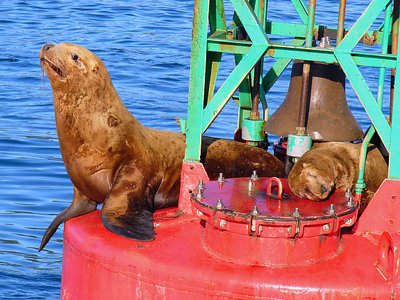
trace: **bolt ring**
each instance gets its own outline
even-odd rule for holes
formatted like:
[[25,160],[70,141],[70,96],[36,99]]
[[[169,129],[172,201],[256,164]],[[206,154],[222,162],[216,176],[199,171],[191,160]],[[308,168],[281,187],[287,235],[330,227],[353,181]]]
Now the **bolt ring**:
[[[282,183],[280,179],[276,177],[272,177],[268,180],[267,185],[267,191],[266,191],[268,196],[278,197],[276,198],[281,199],[282,199],[283,192],[283,188]],[[272,187],[274,182],[277,187],[278,187],[278,194],[276,195],[272,194]]]

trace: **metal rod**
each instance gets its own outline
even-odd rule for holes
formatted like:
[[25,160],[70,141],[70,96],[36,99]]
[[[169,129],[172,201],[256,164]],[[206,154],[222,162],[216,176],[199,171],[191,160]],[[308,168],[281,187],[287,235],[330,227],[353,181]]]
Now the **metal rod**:
[[260,99],[260,86],[261,66],[261,60],[256,63],[254,70],[254,79],[253,90],[252,105],[252,109],[250,115],[250,119],[257,120],[259,119],[259,114],[258,107]]
[[344,29],[345,31],[344,24],[345,20],[346,4],[346,0],[340,0],[339,10],[338,19],[337,35],[336,42],[336,46],[338,46],[342,40],[344,35]]
[[298,127],[306,127],[309,102],[310,80],[310,74],[311,66],[310,62],[305,61],[303,64],[303,73],[302,77],[301,94],[299,110]]
[[[399,5],[400,1],[398,0],[394,0],[393,16],[392,23],[392,54],[397,55],[398,51],[398,45],[399,23]],[[394,68],[392,69],[391,70],[391,83],[390,88],[391,86],[390,95],[390,107],[389,124],[393,123],[392,122],[393,107],[394,93],[395,78],[396,74],[396,69]]]
[[311,0],[309,1],[308,16],[307,24],[306,39],[306,46],[307,48],[312,46],[313,36],[314,30],[315,16],[316,0]]
[[[299,110],[298,127],[305,128],[307,123],[307,118],[309,105],[310,91],[310,77],[311,63],[308,61],[304,61],[303,66],[303,74],[302,79],[301,94]],[[314,28],[315,14],[316,0],[310,0],[309,5],[308,12],[308,16],[306,36],[306,48],[312,47],[312,44]]]
[[366,158],[368,149],[368,145],[376,131],[374,126],[371,126],[367,132],[365,136],[360,150],[359,165],[359,170],[358,179],[355,186],[355,193],[357,194],[361,194],[366,185],[365,186],[364,178],[364,174],[366,162]]

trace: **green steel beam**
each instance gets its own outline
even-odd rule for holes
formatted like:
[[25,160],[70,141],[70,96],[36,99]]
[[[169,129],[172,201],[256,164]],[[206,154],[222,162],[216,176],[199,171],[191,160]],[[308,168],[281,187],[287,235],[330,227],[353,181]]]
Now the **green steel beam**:
[[[195,0],[191,65],[190,76],[188,117],[186,129],[187,143],[185,161],[198,161],[200,156],[200,147],[201,137],[238,88],[240,92],[239,110],[239,118],[243,118],[251,104],[250,87],[248,76],[257,62],[265,57],[276,58],[275,62],[262,79],[262,90],[267,93],[292,59],[296,59],[340,64],[387,149],[390,153],[389,170],[389,178],[400,179],[400,120],[400,79],[395,79],[395,99],[393,107],[393,124],[389,125],[381,110],[385,72],[386,68],[400,68],[400,60],[396,55],[388,54],[387,50],[391,40],[388,25],[391,20],[390,13],[392,0],[372,0],[362,15],[349,30],[340,44],[335,49],[307,48],[303,46],[308,24],[308,32],[327,30],[331,34],[336,29],[315,25],[307,21],[313,16],[313,11],[309,14],[303,0],[291,0],[303,24],[293,24],[282,22],[271,22],[266,19],[268,0],[230,0],[234,10],[234,21],[230,30],[227,30],[224,9],[224,0]],[[233,53],[236,58],[236,67],[215,93],[215,85],[221,59],[223,53]],[[360,71],[359,66],[379,67],[378,92],[376,100]],[[378,43],[382,43],[382,53],[374,53],[354,50],[355,46],[361,41],[365,33],[375,37]],[[372,32],[369,28],[384,9],[386,9],[385,20],[379,31]],[[270,42],[268,34],[294,38],[289,45]],[[244,40],[236,40],[234,36],[237,28],[247,35]]]
[[363,76],[359,70],[356,64],[350,55],[342,54],[338,54],[338,59],[342,68],[365,109],[387,149],[389,149],[390,145],[390,129],[389,125],[372,93],[371,92]]
[[226,20],[225,15],[224,4],[223,0],[213,0],[215,1],[210,1],[210,11],[209,15],[210,29],[211,33],[212,33],[218,30],[222,31],[226,31]]
[[[214,92],[215,88],[216,81],[219,69],[222,56],[222,53],[212,52],[208,52],[206,62],[206,76],[205,87],[206,95],[205,94],[206,101],[204,102],[209,102]],[[224,6],[223,0],[216,0],[210,2],[210,10],[209,15],[210,31],[211,33],[218,32],[226,32],[226,22]]]
[[304,24],[307,24],[308,14],[308,10],[303,1],[304,0],[291,0],[292,3],[294,7],[301,19]]
[[[305,38],[307,25],[303,24],[288,23],[280,22],[276,22],[266,21],[266,27],[265,32],[268,34],[284,37],[294,37]],[[216,30],[215,32],[211,32],[210,38],[217,40],[222,40],[227,39],[227,31],[220,31]],[[376,39],[376,44],[381,44],[383,37],[383,30],[378,31],[368,30],[367,32],[369,36],[375,35]],[[317,25],[314,26],[314,31],[334,31],[334,28]],[[233,26],[231,26],[231,30],[238,28],[240,24]],[[237,41],[231,40],[232,44]]]
[[372,0],[364,12],[351,28],[344,38],[340,44],[336,47],[335,52],[350,52],[357,44],[368,30],[369,28],[389,3],[392,0]]
[[[336,56],[332,50],[321,48],[304,48],[297,46],[285,45],[273,43],[269,44],[269,48],[265,55],[280,59],[291,59],[310,60],[328,63],[337,63],[338,61]],[[396,56],[391,54],[382,54],[366,52],[358,52],[350,52],[349,55],[352,56],[357,65],[366,66],[392,68],[396,68]],[[208,39],[208,51],[225,53],[242,54],[247,53],[249,47],[251,47],[251,43],[247,41],[237,41],[233,42],[229,40],[221,41],[220,40]]]
[[390,132],[391,130],[388,123],[375,99],[372,94],[364,78],[358,68],[356,61],[353,60],[350,53],[360,39],[388,4],[390,0],[373,0],[366,9],[360,18],[355,23],[339,45],[334,51],[338,61],[355,91],[382,140],[386,148],[390,150]]
[[248,1],[238,0],[230,0],[230,1],[234,8],[236,13],[242,24],[245,28],[248,35],[253,45],[269,45],[268,38],[263,28]]
[[222,53],[214,52],[208,52],[207,54],[206,69],[206,73],[205,90],[206,94],[204,96],[205,99],[204,104],[208,103],[211,99],[213,95],[215,90],[216,82],[220,65],[222,56]]
[[[392,120],[392,127],[390,137],[391,140],[389,152],[390,153],[389,160],[389,172],[388,177],[394,179],[400,179],[400,78],[396,75],[395,86],[395,101],[393,101]],[[400,59],[398,59],[398,63],[397,70],[400,70]]]
[[[263,78],[262,83],[265,92],[268,92],[276,81],[281,75],[293,59],[283,58],[279,58],[281,59],[277,59],[277,60]],[[292,46],[300,46],[304,44],[304,39],[295,38],[291,43]]]
[[265,51],[265,46],[252,46],[249,50],[244,56],[239,63],[214,95],[213,99],[208,104],[204,110],[203,117],[202,116],[203,121],[202,132],[205,132],[223,108],[232,96],[233,94],[248,74],[253,68]]
[[[388,177],[392,179],[400,179],[400,76],[398,71],[400,70],[400,57],[398,54],[397,59],[396,74],[394,88],[394,98],[392,110],[392,125],[390,137],[391,141],[389,150],[389,166]],[[400,22],[397,22],[399,27],[397,32],[400,32]],[[398,39],[398,49],[400,49],[400,39]]]
[[[390,3],[386,8],[384,20],[383,25],[383,32],[382,47],[381,51],[383,55],[388,53],[390,34],[391,30],[392,18],[391,16],[393,8],[393,5]],[[386,68],[382,66],[380,66],[378,83],[377,102],[380,108],[381,106],[382,108],[383,101],[385,80]]]
[[195,1],[193,22],[192,37],[191,59],[190,64],[190,76],[188,102],[188,113],[186,129],[186,143],[185,156],[184,160],[188,162],[193,161],[199,161],[200,155],[202,128],[203,104],[205,96],[206,67],[207,49],[207,42],[209,15],[209,1]]

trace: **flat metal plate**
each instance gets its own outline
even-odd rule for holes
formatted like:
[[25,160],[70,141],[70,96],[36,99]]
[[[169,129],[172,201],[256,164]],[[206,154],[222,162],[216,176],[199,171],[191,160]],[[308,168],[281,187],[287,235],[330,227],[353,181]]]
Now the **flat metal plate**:
[[[282,219],[292,218],[297,207],[301,215],[301,219],[306,220],[324,219],[346,215],[355,211],[357,207],[348,207],[344,190],[335,190],[328,199],[321,201],[316,201],[300,198],[292,193],[288,185],[287,179],[281,179],[284,194],[281,200],[276,198],[276,196],[268,196],[266,191],[269,178],[261,178],[252,181],[248,178],[231,178],[222,183],[215,181],[208,182],[205,186],[202,199],[195,199],[203,206],[220,211],[223,210],[231,214],[233,212],[238,215],[248,216],[256,205],[259,211],[258,218],[265,217],[275,219],[284,218]],[[225,207],[222,209],[216,205],[220,199]],[[335,211],[334,215],[330,209],[333,204]],[[272,193],[276,193],[276,189],[272,188]]]

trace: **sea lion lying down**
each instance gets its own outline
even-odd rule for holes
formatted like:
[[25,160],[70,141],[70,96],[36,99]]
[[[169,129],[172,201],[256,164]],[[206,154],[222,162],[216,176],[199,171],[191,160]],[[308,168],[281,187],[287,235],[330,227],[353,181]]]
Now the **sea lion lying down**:
[[[176,206],[179,193],[180,176],[185,146],[185,138],[183,134],[148,128],[140,124],[125,107],[114,88],[105,66],[97,56],[85,48],[72,44],[62,43],[57,45],[47,44],[42,47],[40,54],[41,65],[48,77],[52,86],[56,123],[61,152],[67,172],[74,186],[74,197],[71,205],[57,216],[47,229],[40,246],[40,250],[45,246],[60,224],[74,217],[94,211],[98,203],[102,203],[101,218],[104,226],[113,232],[123,236],[138,240],[153,240],[154,236],[152,211],[159,208]],[[217,177],[219,172],[224,172],[225,177],[250,176],[254,168],[260,176],[284,176],[284,166],[280,161],[264,150],[232,141],[204,139],[202,151],[206,169],[211,179]],[[240,168],[233,168],[236,158],[240,158],[241,162]]]
[[[301,197],[317,201],[322,200],[327,198],[335,188],[345,189],[354,188],[356,182],[358,178],[359,166],[359,161],[361,144],[354,144],[343,142],[328,142],[315,144],[310,151],[306,152],[293,167],[288,177],[288,182],[292,192]],[[371,198],[382,182],[387,176],[388,168],[385,160],[377,148],[371,145],[368,152],[364,175],[364,179],[366,186],[362,196],[361,210],[366,206]]]

